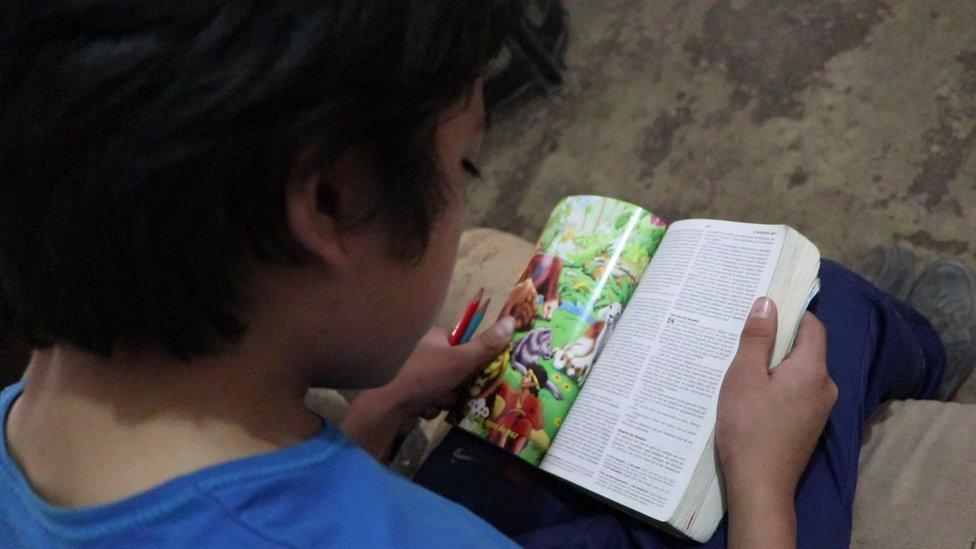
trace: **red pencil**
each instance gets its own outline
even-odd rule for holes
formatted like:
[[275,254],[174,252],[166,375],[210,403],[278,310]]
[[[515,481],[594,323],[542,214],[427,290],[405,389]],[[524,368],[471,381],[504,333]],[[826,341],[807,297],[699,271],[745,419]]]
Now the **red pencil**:
[[485,289],[481,287],[473,300],[469,302],[460,320],[450,335],[449,342],[450,346],[456,346],[464,335],[472,319],[480,305]]

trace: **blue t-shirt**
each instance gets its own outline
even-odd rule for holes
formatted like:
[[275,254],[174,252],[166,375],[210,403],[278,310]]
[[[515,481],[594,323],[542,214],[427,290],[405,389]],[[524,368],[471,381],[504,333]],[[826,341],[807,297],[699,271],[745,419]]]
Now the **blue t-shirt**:
[[294,447],[212,466],[174,479],[145,492],[111,504],[81,509],[56,508],[40,499],[10,455],[6,443],[6,419],[11,406],[23,389],[21,382],[5,389],[0,398],[0,546],[36,547],[67,546],[106,547],[154,545],[206,547],[321,546],[371,547],[512,546],[512,542],[466,509],[429,492],[386,470],[333,426],[327,426],[314,438]]

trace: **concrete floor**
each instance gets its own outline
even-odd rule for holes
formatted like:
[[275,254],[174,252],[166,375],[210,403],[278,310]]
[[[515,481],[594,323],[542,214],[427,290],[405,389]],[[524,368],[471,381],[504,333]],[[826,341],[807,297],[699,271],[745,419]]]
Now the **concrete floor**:
[[496,111],[487,137],[483,165],[486,181],[472,192],[470,224],[505,229],[534,241],[551,208],[563,196],[575,193],[609,194],[641,204],[668,220],[698,217],[790,224],[811,238],[826,256],[853,263],[870,246],[894,239],[924,258],[951,257],[976,265],[976,1],[789,0],[565,0],[571,19],[571,36],[566,58],[566,84],[546,96],[534,94]]

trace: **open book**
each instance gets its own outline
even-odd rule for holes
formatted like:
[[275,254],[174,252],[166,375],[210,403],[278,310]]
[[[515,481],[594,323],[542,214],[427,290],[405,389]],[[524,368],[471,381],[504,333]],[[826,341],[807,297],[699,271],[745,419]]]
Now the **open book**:
[[713,438],[719,389],[738,347],[739,336],[755,298],[768,295],[778,305],[779,325],[772,366],[780,363],[791,347],[804,309],[818,290],[819,250],[789,226],[686,219],[669,226],[643,208],[609,198],[581,195],[564,199],[555,209],[526,268],[500,312],[517,318],[517,330],[511,345],[474,381],[458,414],[460,427],[643,520],[699,541],[710,539],[725,511]]

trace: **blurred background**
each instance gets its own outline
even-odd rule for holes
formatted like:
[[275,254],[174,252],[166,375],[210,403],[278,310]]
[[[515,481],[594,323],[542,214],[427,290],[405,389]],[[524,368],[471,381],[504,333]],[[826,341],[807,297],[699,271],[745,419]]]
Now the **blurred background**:
[[494,109],[481,166],[486,179],[471,192],[469,225],[505,229],[535,242],[554,203],[567,194],[596,193],[622,198],[646,207],[669,221],[697,217],[790,224],[812,239],[828,257],[856,265],[862,253],[877,244],[894,241],[918,254],[923,263],[937,257],[955,258],[976,267],[976,1],[791,0],[565,0],[569,34],[563,58],[563,84],[527,93]]

